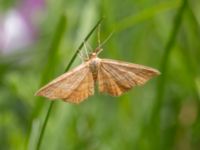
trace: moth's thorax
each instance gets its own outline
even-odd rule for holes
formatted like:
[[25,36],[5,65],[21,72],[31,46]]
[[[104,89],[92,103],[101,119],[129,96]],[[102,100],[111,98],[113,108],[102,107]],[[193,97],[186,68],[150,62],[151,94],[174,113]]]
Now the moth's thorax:
[[100,59],[97,57],[93,57],[95,58],[91,58],[89,61],[89,67],[93,75],[94,80],[98,79],[97,78],[98,70],[100,62]]

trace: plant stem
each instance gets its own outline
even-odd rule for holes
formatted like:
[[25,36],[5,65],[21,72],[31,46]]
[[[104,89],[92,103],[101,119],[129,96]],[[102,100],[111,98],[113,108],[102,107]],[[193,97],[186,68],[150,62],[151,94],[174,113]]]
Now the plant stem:
[[185,10],[187,0],[183,0],[181,7],[179,9],[174,21],[174,24],[172,30],[170,34],[169,40],[166,45],[165,50],[161,64],[161,66],[160,70],[162,74],[160,77],[160,79],[157,86],[159,90],[157,94],[156,100],[155,103],[155,107],[153,111],[152,117],[153,120],[157,118],[156,116],[160,113],[158,113],[161,107],[164,95],[166,79],[167,71],[168,67],[168,63],[172,49],[176,40],[176,38],[178,34],[181,24],[184,10]]
[[[56,67],[59,54],[58,52],[60,43],[63,37],[67,25],[67,21],[65,13],[63,12],[60,16],[58,20],[58,22],[55,28],[49,48],[47,52],[47,57],[46,55],[45,61],[47,62],[43,69],[40,81],[40,86],[44,85],[44,83],[48,82],[54,75],[54,71]],[[37,145],[33,142],[36,142],[30,140],[32,136],[31,133],[32,128],[31,128],[34,118],[36,118],[40,112],[43,107],[44,104],[43,97],[36,97],[35,106],[35,107],[31,115],[30,119],[29,123],[30,121],[29,127],[30,127],[29,131],[29,135],[27,136],[26,143],[27,146],[29,140],[29,144],[32,143],[32,145]],[[36,140],[37,142],[37,139]]]
[[140,139],[141,141],[143,140],[145,135],[146,135],[148,139],[152,146],[150,149],[161,149],[160,144],[161,146],[161,137],[159,133],[160,129],[159,127],[160,117],[160,112],[162,105],[164,97],[165,86],[166,82],[166,77],[168,65],[169,58],[177,36],[180,28],[183,15],[187,2],[186,0],[183,0],[181,5],[174,20],[171,32],[170,33],[169,39],[166,44],[165,49],[165,53],[164,51],[163,58],[161,63],[160,72],[161,70],[161,75],[159,80],[157,86],[158,91],[156,97],[152,111],[152,114],[151,114],[149,123],[144,125],[142,129],[142,131]]
[[170,54],[172,51],[172,49],[176,41],[177,36],[179,32],[181,25],[184,12],[185,9],[187,5],[187,0],[183,0],[181,5],[174,20],[173,26],[171,31],[170,36],[165,48],[165,52],[164,52],[160,70],[162,74],[161,75],[159,80],[157,86],[158,91],[156,97],[154,104],[154,109],[153,107],[152,114],[150,120],[150,124],[151,128],[150,130],[152,136],[154,136],[149,139],[152,140],[153,140],[154,146],[153,150],[154,149],[160,149],[161,141],[162,143],[161,138],[159,125],[160,123],[160,112],[164,99],[166,81],[168,68],[168,64],[170,56]]
[[[67,23],[65,14],[63,13],[60,17],[56,28],[54,33],[52,41],[50,45],[50,47],[48,51],[47,58],[47,65],[46,65],[42,74],[40,82],[40,86],[42,86],[46,83],[54,76],[53,73],[56,67],[56,63],[58,58],[58,52],[59,46],[65,31]],[[44,103],[43,102],[41,97],[38,97],[37,101],[36,99],[36,105],[31,119],[36,118],[34,117],[38,116],[38,115],[42,108]]]
[[[92,29],[84,39],[84,40],[80,45],[74,54],[72,58],[67,66],[65,70],[65,72],[68,71],[75,59],[77,55],[82,48],[84,44],[85,40],[86,42],[92,34],[99,25],[102,22],[103,18],[101,18]],[[53,101],[51,101],[49,106],[48,109],[47,114],[46,114],[44,122],[42,126],[41,131],[39,136],[38,141],[36,148],[38,150],[40,149],[41,144],[44,134],[48,120],[53,106],[55,102]]]
[[38,141],[36,149],[39,150],[41,145],[42,140],[46,127],[49,117],[51,111],[54,103],[54,101],[51,101],[49,105],[47,113],[43,124],[41,130]]

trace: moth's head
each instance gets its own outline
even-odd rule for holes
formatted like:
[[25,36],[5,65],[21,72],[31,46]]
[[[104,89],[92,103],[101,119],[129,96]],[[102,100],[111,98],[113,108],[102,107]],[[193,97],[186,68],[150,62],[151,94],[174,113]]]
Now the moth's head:
[[89,59],[91,59],[97,57],[97,54],[94,52],[93,52],[89,55]]
[[89,54],[89,59],[94,58],[96,58],[98,55],[103,49],[99,47],[97,47],[93,52]]

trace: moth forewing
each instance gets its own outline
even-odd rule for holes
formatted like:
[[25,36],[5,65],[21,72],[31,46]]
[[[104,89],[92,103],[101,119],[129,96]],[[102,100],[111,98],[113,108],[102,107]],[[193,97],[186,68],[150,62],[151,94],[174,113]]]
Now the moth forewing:
[[129,63],[121,61],[114,60],[108,59],[101,59],[98,76],[99,88],[100,92],[105,92],[109,94],[114,96],[118,96],[125,92],[129,90],[133,87],[137,85],[141,85],[147,82],[152,77],[161,74],[157,70],[152,68],[141,65]]
[[[62,99],[66,101],[74,102],[76,103],[82,100],[82,98],[87,96],[91,95],[91,93],[88,88],[84,88],[84,91],[80,91],[79,89],[80,95],[76,96],[73,96],[70,94],[74,93],[75,90],[80,88],[81,87],[88,87],[93,88],[93,86],[89,86],[91,83],[92,85],[91,77],[90,80],[85,80],[88,79],[88,75],[90,72],[89,66],[87,62],[86,62],[84,63],[70,71],[66,73],[65,73],[52,81],[40,89],[36,92],[36,95],[46,97],[50,99]],[[79,96],[82,94],[80,93],[84,93],[84,96]],[[88,92],[87,94],[85,93]]]
[[103,67],[101,63],[98,71],[98,81],[99,91],[101,92],[105,92],[109,94],[114,96],[118,96],[122,94],[124,92],[124,88],[121,86],[119,85],[121,84],[116,83],[114,78],[113,77],[111,72],[113,71],[109,72],[111,71],[109,70],[110,71],[103,69]]
[[108,64],[108,65],[113,67],[122,71],[123,69],[126,72],[131,72],[136,74],[137,75],[141,75],[145,77],[149,77],[150,78],[154,76],[160,75],[160,72],[157,70],[153,68],[146,66],[138,64],[130,63],[122,61],[109,59],[103,59],[100,61],[104,64]]
[[94,94],[94,82],[93,77],[91,71],[88,71],[86,75],[85,74],[84,78],[76,88],[72,90],[71,94],[67,97],[62,100],[73,103],[79,103],[84,100],[90,96]]

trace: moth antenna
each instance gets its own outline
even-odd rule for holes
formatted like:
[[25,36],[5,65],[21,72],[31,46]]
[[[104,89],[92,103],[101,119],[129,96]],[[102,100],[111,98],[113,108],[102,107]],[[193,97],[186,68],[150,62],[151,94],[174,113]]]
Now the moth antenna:
[[101,24],[99,24],[97,30],[97,37],[98,43],[98,47],[100,47],[101,41],[100,42],[101,38],[100,40],[100,34]]
[[99,48],[96,52],[97,55],[99,55],[99,53],[100,53],[104,50],[101,48]]
[[91,44],[90,46],[88,42],[85,42],[86,46],[89,47],[89,52],[92,52],[93,48],[92,49]]
[[98,46],[99,48],[106,44],[106,42],[110,39],[114,32],[113,30],[106,39]]
[[84,42],[84,48],[86,55],[86,56],[88,60],[89,58],[87,47],[85,41]]
[[100,48],[110,39],[114,32],[113,30],[106,39],[100,44],[99,45],[95,50],[95,53],[98,54],[104,49]]
[[84,58],[82,52],[83,51],[79,51],[78,55],[82,61],[83,62],[84,62]]

